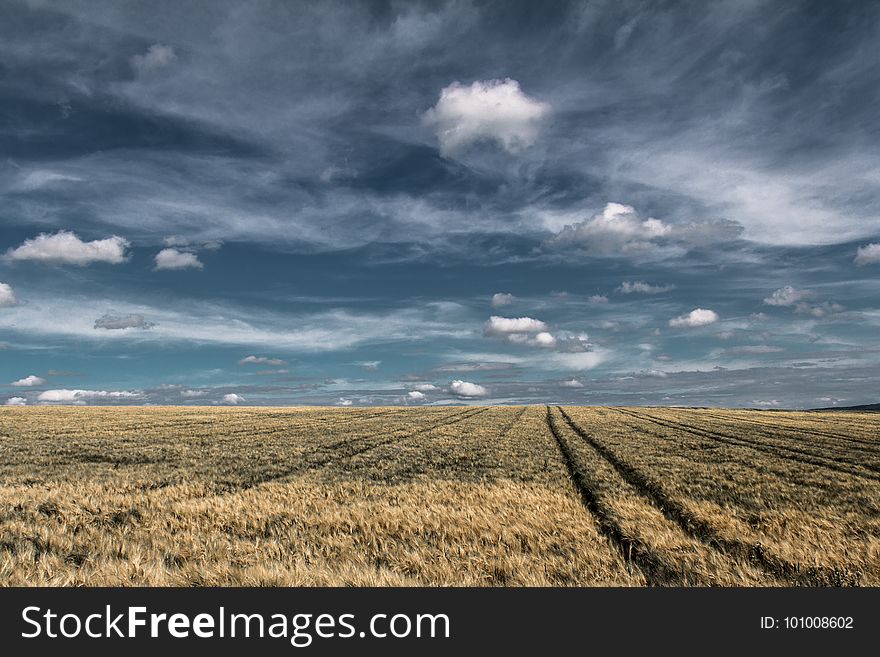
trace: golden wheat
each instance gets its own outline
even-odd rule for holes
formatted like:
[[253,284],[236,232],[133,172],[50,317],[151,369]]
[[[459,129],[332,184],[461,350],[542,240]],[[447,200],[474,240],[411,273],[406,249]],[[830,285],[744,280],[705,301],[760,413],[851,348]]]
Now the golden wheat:
[[345,408],[0,408],[0,583],[11,585],[624,585],[807,585],[880,584],[879,416],[867,414],[763,413],[750,411],[527,407]]

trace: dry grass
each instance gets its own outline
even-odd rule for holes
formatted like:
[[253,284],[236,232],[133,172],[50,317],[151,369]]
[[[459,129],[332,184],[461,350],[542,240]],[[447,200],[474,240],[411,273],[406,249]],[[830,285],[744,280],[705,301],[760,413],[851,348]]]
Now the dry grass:
[[880,584],[880,439],[880,417],[869,414],[758,413],[749,411],[516,407],[406,409],[0,408],[0,582],[10,585],[732,585],[748,586]]

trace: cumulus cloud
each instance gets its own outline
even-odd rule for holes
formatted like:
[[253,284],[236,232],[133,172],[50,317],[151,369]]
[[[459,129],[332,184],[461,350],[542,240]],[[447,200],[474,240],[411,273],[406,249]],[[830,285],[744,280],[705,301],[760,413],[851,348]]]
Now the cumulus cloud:
[[622,294],[659,294],[671,291],[676,287],[673,285],[653,285],[643,281],[624,281],[616,290]]
[[39,394],[37,398],[38,401],[48,403],[84,403],[90,400],[113,400],[132,399],[141,397],[141,393],[129,391],[114,391],[92,390],[66,389],[54,389],[45,391]]
[[431,392],[436,391],[440,389],[439,387],[433,384],[427,383],[429,384],[420,384],[413,386],[415,391],[424,392]]
[[798,302],[813,295],[809,290],[800,290],[796,289],[789,284],[776,290],[768,297],[763,299],[763,303],[767,305],[785,307],[794,305]]
[[228,393],[230,394],[225,394],[221,400],[223,404],[236,405],[246,400],[243,397],[235,393]]
[[717,322],[720,319],[717,313],[709,309],[696,308],[690,312],[675,318],[669,320],[669,326],[676,328],[690,328],[704,326]]
[[560,387],[567,388],[571,388],[575,389],[584,387],[584,384],[580,381],[576,379],[571,379],[560,382]]
[[426,398],[425,394],[419,391],[409,391],[407,395],[410,400],[418,402],[422,401]]
[[484,387],[475,383],[458,380],[453,380],[449,386],[449,392],[457,396],[466,398],[486,396],[488,394],[488,390]]
[[80,239],[74,232],[62,230],[54,234],[41,233],[35,238],[27,239],[18,247],[7,251],[5,258],[11,261],[23,261],[30,260],[53,264],[66,264],[82,266],[99,262],[118,264],[126,261],[129,242],[125,239],[115,235],[108,238],[86,242]]
[[600,305],[609,303],[608,297],[604,295],[597,294],[589,297],[587,301],[591,304]]
[[435,132],[443,155],[452,155],[478,142],[488,141],[495,142],[510,153],[516,153],[534,144],[542,121],[550,111],[550,105],[534,99],[523,93],[518,82],[509,78],[502,80],[476,81],[468,86],[455,82],[441,90],[439,101],[423,115],[423,122]]
[[864,246],[859,247],[854,260],[855,264],[861,266],[880,263],[880,243],[871,243]]
[[246,365],[253,364],[258,365],[279,366],[286,365],[288,361],[278,358],[250,355],[243,358],[238,361],[238,365]]
[[345,398],[339,398],[337,402],[336,403],[337,406],[352,406],[353,403],[352,400]]
[[11,286],[5,283],[0,283],[0,308],[13,306],[17,305],[18,301]]
[[142,75],[150,74],[165,68],[173,64],[177,57],[173,47],[157,43],[150,46],[146,52],[142,54],[137,54],[131,57],[130,62],[133,68],[137,74]]
[[555,337],[551,333],[547,332],[540,332],[535,335],[534,340],[537,345],[547,347],[555,346],[557,342]]
[[119,315],[106,314],[94,321],[94,329],[121,330],[131,328],[146,329],[151,329],[156,323],[146,321],[143,315],[134,313]]
[[534,347],[551,348],[557,346],[557,338],[547,330],[547,325],[540,320],[528,317],[508,318],[493,315],[486,323],[484,327],[484,335],[491,337],[501,337],[510,343]]
[[359,361],[357,364],[362,370],[367,371],[378,371],[381,361],[375,360],[377,361]]
[[607,204],[602,212],[582,221],[569,224],[545,243],[550,247],[581,250],[591,255],[604,257],[633,256],[669,257],[682,255],[692,248],[737,238],[742,233],[742,227],[735,222],[726,220],[681,224],[670,224],[655,218],[640,216],[633,206],[612,202]]
[[165,248],[158,252],[155,257],[155,270],[177,270],[190,268],[203,269],[203,264],[198,258],[196,254],[190,251],[186,251],[175,248]]
[[542,332],[547,330],[547,325],[542,321],[529,317],[509,318],[498,316],[491,316],[484,326],[484,334],[488,336],[498,336],[503,337],[510,334],[519,333],[535,333]]
[[543,347],[555,347],[557,344],[557,339],[549,332],[543,331],[533,335],[526,333],[512,333],[507,335],[506,338],[509,342],[516,344],[522,344],[530,346]]
[[492,307],[497,308],[505,306],[512,304],[515,300],[514,294],[506,293],[497,293],[493,295],[491,302]]
[[4,404],[6,406],[23,406],[27,405],[27,400],[22,397],[9,397]]
[[47,381],[43,378],[35,375],[30,375],[21,379],[14,381],[10,383],[11,386],[20,387],[28,387],[44,385]]

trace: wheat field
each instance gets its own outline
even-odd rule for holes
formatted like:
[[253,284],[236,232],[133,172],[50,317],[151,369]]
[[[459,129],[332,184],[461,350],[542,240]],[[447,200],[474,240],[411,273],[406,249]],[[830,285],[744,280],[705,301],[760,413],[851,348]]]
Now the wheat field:
[[880,586],[880,415],[863,413],[758,412],[745,410],[527,406],[523,407],[335,408],[77,407],[0,407],[0,585],[165,585],[614,586]]

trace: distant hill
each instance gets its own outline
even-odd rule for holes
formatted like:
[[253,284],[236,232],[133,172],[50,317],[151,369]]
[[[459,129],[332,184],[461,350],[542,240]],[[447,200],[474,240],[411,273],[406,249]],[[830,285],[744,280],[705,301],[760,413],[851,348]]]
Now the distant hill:
[[813,409],[811,410],[822,411],[859,411],[880,412],[880,403],[869,404],[841,407],[832,407]]

